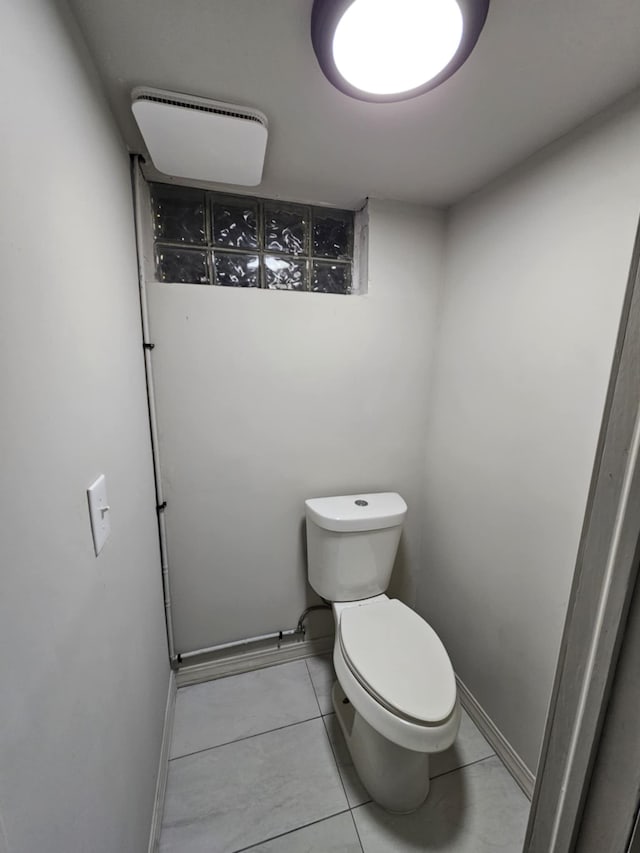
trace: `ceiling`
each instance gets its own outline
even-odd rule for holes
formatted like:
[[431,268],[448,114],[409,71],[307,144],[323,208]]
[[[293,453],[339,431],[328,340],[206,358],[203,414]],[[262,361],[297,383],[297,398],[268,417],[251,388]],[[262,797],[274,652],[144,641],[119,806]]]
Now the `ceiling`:
[[433,91],[405,103],[375,104],[354,100],[334,89],[322,75],[312,50],[309,21],[311,0],[69,0],[95,61],[124,138],[132,151],[145,152],[130,110],[130,92],[135,85],[147,85],[257,108],[269,117],[269,139],[263,182],[252,194],[356,207],[368,195],[444,206],[458,201],[621,97],[640,87],[640,1],[624,0],[491,0],[488,18],[474,53],[457,74]]

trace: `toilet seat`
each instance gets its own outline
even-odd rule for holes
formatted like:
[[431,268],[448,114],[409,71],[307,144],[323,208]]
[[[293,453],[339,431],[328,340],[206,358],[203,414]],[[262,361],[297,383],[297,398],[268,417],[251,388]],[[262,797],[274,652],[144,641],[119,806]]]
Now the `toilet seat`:
[[[461,713],[452,667],[453,707],[447,718],[429,722],[403,713],[396,706],[401,705],[415,712],[415,706],[402,703],[402,694],[395,694],[374,677],[366,660],[367,650],[360,648],[360,639],[365,647],[377,643],[377,636],[389,638],[387,646],[391,647],[389,635],[380,631],[378,622],[372,632],[370,624],[370,615],[384,613],[383,624],[392,628],[398,624],[392,615],[390,623],[386,617],[388,613],[398,614],[397,605],[412,613],[409,609],[381,594],[374,598],[351,602],[332,602],[336,625],[333,661],[337,679],[348,699],[356,710],[373,729],[393,743],[417,752],[438,752],[449,748],[454,741],[459,728]],[[402,656],[420,664],[420,652],[416,653],[415,647],[396,642],[395,649],[402,648]],[[391,605],[395,610],[369,610],[380,605]],[[417,680],[425,681],[424,667],[418,667],[420,674]],[[428,714],[418,709],[420,716],[438,716],[440,711]],[[366,683],[361,670],[365,671],[374,685]],[[430,628],[418,615],[413,615],[431,632]],[[411,669],[408,678],[415,678],[416,669]],[[451,702],[451,694],[446,686],[444,693]],[[349,658],[343,649],[344,644],[349,647]],[[369,611],[364,615],[355,615],[355,611]],[[451,668],[444,647],[442,652]],[[407,671],[403,666],[402,673],[405,678]],[[365,631],[364,624],[369,624],[369,629]],[[354,645],[353,641],[354,627],[356,639]]]
[[455,678],[452,666],[443,644],[431,626],[417,614],[398,600],[385,598],[368,604],[347,608],[342,611],[338,628],[340,649],[350,671],[364,689],[389,712],[417,725],[430,726],[441,724],[449,718],[454,710],[457,698]]

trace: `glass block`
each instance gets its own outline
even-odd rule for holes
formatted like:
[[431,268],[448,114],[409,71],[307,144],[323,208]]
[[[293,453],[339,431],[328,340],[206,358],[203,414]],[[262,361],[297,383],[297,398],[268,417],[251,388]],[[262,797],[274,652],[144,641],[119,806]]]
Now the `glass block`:
[[222,252],[215,252],[214,257],[216,284],[225,286],[248,287],[259,287],[259,256],[250,254]]
[[295,254],[304,254],[308,252],[308,209],[301,206],[287,206],[265,203],[264,210],[265,236],[265,250]]
[[157,273],[159,281],[178,283],[186,283],[209,284],[209,274],[206,251],[158,246],[156,250]]
[[215,244],[236,248],[243,248],[256,249],[258,245],[257,220],[257,206],[253,201],[236,200],[214,200],[212,206],[213,232],[213,240]]
[[328,257],[338,259],[351,259],[353,254],[353,214],[348,211],[327,211],[314,209],[313,214],[313,238],[312,255],[320,257]]
[[205,213],[204,193],[199,191],[186,188],[153,184],[152,189],[152,199],[154,232],[156,240],[189,244],[199,244],[206,243]]
[[306,259],[299,259],[288,257],[280,257],[272,255],[264,255],[265,282],[268,289],[292,290],[308,290],[308,275]]
[[349,294],[351,291],[351,265],[347,263],[336,263],[324,261],[313,261],[313,265],[311,289],[315,292]]

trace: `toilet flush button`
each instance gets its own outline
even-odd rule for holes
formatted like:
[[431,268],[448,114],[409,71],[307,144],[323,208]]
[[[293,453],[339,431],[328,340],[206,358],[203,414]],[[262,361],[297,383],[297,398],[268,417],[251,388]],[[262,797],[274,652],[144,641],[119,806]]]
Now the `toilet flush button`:
[[354,503],[358,506],[369,506],[368,501],[361,499],[356,499]]

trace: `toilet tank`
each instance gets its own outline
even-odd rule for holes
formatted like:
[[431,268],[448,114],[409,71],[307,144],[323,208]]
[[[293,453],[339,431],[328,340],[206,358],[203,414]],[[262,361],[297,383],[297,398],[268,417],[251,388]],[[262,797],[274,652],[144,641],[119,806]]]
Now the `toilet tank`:
[[396,493],[375,493],[310,499],[305,502],[309,583],[320,596],[331,601],[352,601],[381,594],[387,589],[396,555],[407,507],[401,496]]

